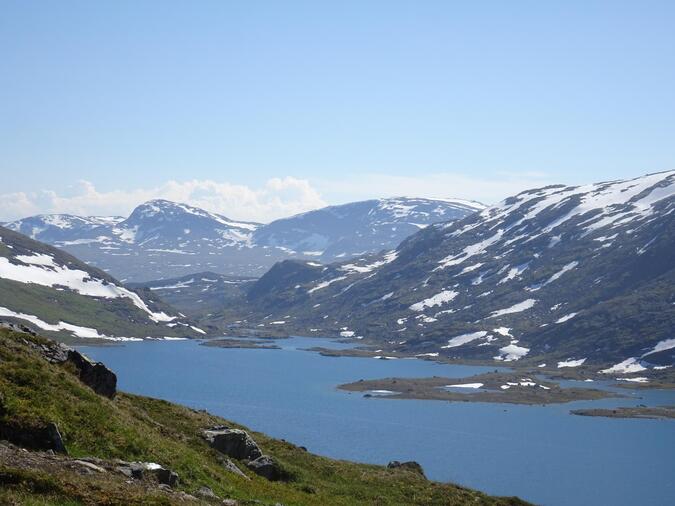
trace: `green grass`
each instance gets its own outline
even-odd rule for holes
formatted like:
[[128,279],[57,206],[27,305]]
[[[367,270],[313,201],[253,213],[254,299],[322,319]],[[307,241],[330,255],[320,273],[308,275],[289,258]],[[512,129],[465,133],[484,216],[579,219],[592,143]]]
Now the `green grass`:
[[[145,316],[129,299],[123,298],[109,299],[89,297],[67,290],[59,291],[54,288],[4,279],[0,279],[0,305],[18,313],[30,314],[52,324],[62,321],[75,325],[94,328],[104,335],[132,337],[146,337],[181,336],[180,332],[163,324],[158,325],[150,322]],[[56,333],[62,342],[72,340],[71,334],[67,332]]]
[[[71,456],[91,456],[156,462],[177,472],[180,477],[180,488],[190,494],[205,484],[220,496],[245,500],[261,500],[265,505],[280,502],[288,506],[305,504],[338,505],[371,504],[385,505],[522,504],[519,500],[493,498],[469,489],[427,481],[410,471],[339,461],[313,455],[291,444],[251,432],[265,453],[272,455],[292,478],[289,483],[270,482],[247,471],[249,481],[225,471],[219,463],[217,454],[200,437],[201,429],[218,424],[237,425],[202,411],[196,411],[164,401],[121,393],[113,400],[99,396],[82,384],[66,368],[48,364],[21,342],[29,336],[0,329],[0,391],[2,395],[0,422],[37,426],[52,421],[58,424]],[[161,504],[167,497],[133,496],[117,488],[115,480],[91,482],[81,477],[68,475],[46,475],[38,470],[28,471],[4,467],[0,472],[7,486],[0,486],[0,502],[23,504],[77,504],[82,503],[135,504]]]

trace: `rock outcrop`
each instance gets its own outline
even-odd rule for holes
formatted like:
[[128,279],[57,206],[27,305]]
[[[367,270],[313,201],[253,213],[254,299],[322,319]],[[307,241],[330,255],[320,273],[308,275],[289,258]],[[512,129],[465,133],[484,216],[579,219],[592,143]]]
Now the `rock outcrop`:
[[116,470],[129,478],[140,480],[154,476],[159,484],[166,485],[173,488],[178,484],[178,474],[155,463],[143,462],[136,462],[116,461]]
[[228,456],[238,460],[254,460],[264,455],[257,444],[246,431],[235,429],[231,429],[224,426],[218,426],[204,431],[203,435],[211,447]]
[[[68,364],[74,367],[81,382],[88,386],[98,394],[110,398],[114,398],[116,394],[117,376],[102,363],[93,361],[76,350],[61,343],[50,341],[33,341],[26,339],[26,344],[36,351],[52,364]],[[2,325],[16,331],[24,332],[28,331],[23,325],[9,324]],[[28,333],[35,335],[32,331]]]
[[424,471],[422,467],[418,462],[414,461],[408,461],[404,462],[396,461],[391,461],[387,466],[388,468],[393,469],[400,468],[412,471],[419,474],[424,477],[426,477]]
[[55,423],[51,422],[43,426],[32,427],[28,426],[21,426],[10,423],[0,423],[0,440],[5,440],[10,442],[15,445],[33,450],[50,450],[55,453],[68,454],[58,427]]
[[246,464],[248,468],[257,474],[271,481],[279,481],[285,479],[285,474],[277,462],[271,457],[264,455],[252,461],[250,461]]
[[94,362],[84,355],[73,349],[69,349],[67,355],[67,361],[75,366],[78,371],[80,380],[98,394],[110,398],[114,398],[116,394],[116,388],[117,380],[116,375],[101,362]]

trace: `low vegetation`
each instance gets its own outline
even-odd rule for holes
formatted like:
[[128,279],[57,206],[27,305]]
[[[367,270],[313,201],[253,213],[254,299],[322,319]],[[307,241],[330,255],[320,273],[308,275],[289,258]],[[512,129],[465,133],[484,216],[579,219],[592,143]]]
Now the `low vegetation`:
[[[310,454],[301,447],[257,433],[249,432],[263,450],[278,462],[289,480],[273,482],[254,474],[243,465],[238,465],[246,476],[240,476],[227,470],[220,455],[200,436],[203,429],[218,425],[241,428],[236,424],[208,414],[164,401],[122,393],[111,399],[99,396],[79,381],[67,367],[50,364],[26,344],[28,339],[39,344],[42,338],[0,328],[0,427],[38,428],[50,423],[57,423],[69,456],[56,456],[43,452],[0,452],[0,504],[108,504],[112,505],[145,504],[173,504],[184,500],[187,494],[197,496],[201,487],[208,487],[218,498],[198,498],[203,503],[220,503],[225,498],[233,498],[239,504],[290,504],[335,505],[371,504],[393,505],[525,504],[517,498],[495,498],[458,486],[427,481],[423,476],[404,467],[394,469],[334,460]],[[157,463],[179,474],[179,485],[174,489],[126,480],[114,473],[77,473],[72,470],[72,460],[94,456],[109,464],[117,459]]]

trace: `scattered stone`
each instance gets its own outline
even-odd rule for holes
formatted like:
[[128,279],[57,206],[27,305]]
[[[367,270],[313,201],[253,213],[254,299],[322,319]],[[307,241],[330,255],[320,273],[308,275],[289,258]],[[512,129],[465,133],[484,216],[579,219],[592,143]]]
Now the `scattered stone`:
[[206,486],[202,486],[195,492],[195,496],[200,497],[207,499],[219,499],[217,495],[208,487]]
[[178,474],[155,463],[141,462],[128,462],[117,460],[115,469],[129,478],[137,480],[141,480],[150,475],[154,475],[159,483],[171,487],[175,487],[178,483]]
[[229,429],[222,426],[218,426],[204,431],[203,435],[211,447],[230,457],[239,460],[254,460],[262,456],[262,452],[256,443],[247,432],[239,429]]
[[263,455],[254,460],[247,463],[247,467],[257,474],[271,481],[277,481],[282,480],[284,476],[281,468],[275,460],[269,456]]
[[233,462],[229,459],[223,458],[220,462],[226,470],[232,473],[242,477],[246,479],[246,480],[250,480],[250,478],[244,474],[244,472]]
[[223,506],[239,506],[239,502],[237,500],[231,499],[224,499],[222,503]]
[[83,460],[76,460],[73,462],[87,469],[101,473],[105,473],[106,471],[105,469],[90,462]]
[[387,466],[388,468],[393,469],[400,468],[412,471],[419,474],[424,477],[426,477],[423,470],[422,466],[418,463],[414,461],[401,462],[399,461],[391,461]]

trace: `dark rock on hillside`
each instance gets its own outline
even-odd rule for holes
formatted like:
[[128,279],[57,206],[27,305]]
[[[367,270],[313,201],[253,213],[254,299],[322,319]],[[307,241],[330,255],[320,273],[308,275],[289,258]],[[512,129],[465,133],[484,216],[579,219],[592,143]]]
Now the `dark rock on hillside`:
[[110,398],[114,398],[116,394],[116,389],[117,379],[116,375],[101,362],[94,362],[84,355],[77,351],[61,343],[46,341],[41,343],[33,342],[26,343],[43,356],[48,361],[55,364],[63,364],[67,363],[73,366],[76,370],[81,382],[88,386],[98,394]]
[[409,470],[419,474],[424,477],[426,476],[422,467],[418,462],[414,461],[408,461],[404,462],[396,461],[392,461],[386,466],[391,469],[395,469],[399,468]]
[[247,463],[247,467],[257,474],[271,481],[281,481],[286,479],[286,476],[279,464],[271,457],[264,455],[254,460]]
[[166,485],[173,488],[177,485],[179,479],[178,474],[171,470],[153,463],[143,462],[128,462],[119,460],[116,464],[115,470],[129,478],[137,480],[154,477],[159,484]]
[[67,454],[67,450],[64,443],[58,427],[55,423],[51,422],[44,426],[34,427],[18,425],[10,423],[0,423],[0,440],[6,440],[17,446],[34,450],[50,450],[56,453]]
[[78,370],[80,380],[91,388],[100,395],[110,398],[114,398],[116,394],[116,388],[117,380],[116,375],[101,362],[94,362],[84,355],[75,350],[69,349],[67,361],[74,365]]
[[203,435],[211,447],[230,457],[239,460],[254,460],[262,456],[262,452],[256,443],[247,432],[237,429],[231,429],[219,426],[204,431]]

